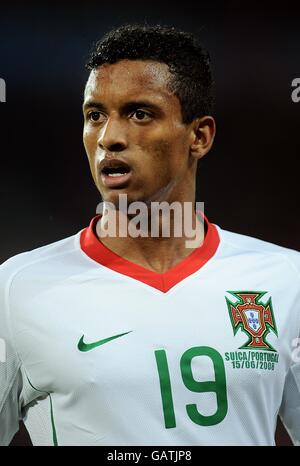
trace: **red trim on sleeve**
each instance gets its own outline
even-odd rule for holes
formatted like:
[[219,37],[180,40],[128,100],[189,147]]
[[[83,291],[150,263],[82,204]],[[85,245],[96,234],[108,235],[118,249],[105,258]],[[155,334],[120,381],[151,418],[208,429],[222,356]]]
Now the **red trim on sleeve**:
[[163,292],[166,292],[181,281],[200,269],[212,258],[216,251],[220,242],[219,234],[216,227],[205,218],[207,229],[204,241],[201,246],[197,248],[188,256],[176,265],[164,273],[159,273],[149,270],[126,259],[118,255],[109,249],[101,242],[96,233],[96,225],[101,215],[98,215],[91,220],[90,225],[81,232],[80,241],[81,249],[92,259],[102,265],[122,274],[138,280]]

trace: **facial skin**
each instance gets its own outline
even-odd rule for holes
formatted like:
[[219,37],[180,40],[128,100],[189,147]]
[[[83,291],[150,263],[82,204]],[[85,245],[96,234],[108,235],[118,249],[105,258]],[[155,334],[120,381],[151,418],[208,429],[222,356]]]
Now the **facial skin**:
[[[152,201],[161,202],[195,202],[196,171],[197,161],[207,153],[212,145],[215,133],[215,123],[213,117],[207,116],[195,120],[189,124],[182,123],[181,105],[179,99],[167,89],[171,76],[167,65],[155,61],[123,60],[113,64],[105,64],[92,71],[86,85],[83,109],[84,115],[84,126],[83,139],[93,178],[104,202],[111,202],[118,208],[119,194],[127,194],[127,202],[142,201],[148,204]],[[192,252],[185,244],[186,237],[168,237],[121,237],[117,231],[117,236],[101,237],[101,242],[112,251],[126,259],[152,271],[162,273],[171,268]],[[130,176],[122,185],[109,186],[101,174],[102,163],[113,162],[123,161],[130,166]],[[194,213],[193,228],[200,222]],[[197,247],[203,242],[203,229],[198,241]],[[98,223],[103,231],[101,217]],[[128,214],[127,221],[131,218]]]
[[[129,203],[135,201],[195,201],[195,179],[197,160],[208,152],[213,142],[215,131],[215,125],[212,117],[204,117],[186,125],[182,121],[180,100],[167,89],[171,75],[166,64],[153,61],[129,60],[122,60],[114,64],[104,64],[91,72],[86,86],[83,106],[84,116],[84,126],[83,139],[93,178],[104,201],[110,201],[117,205],[119,194],[127,194]],[[99,165],[104,159],[117,159],[127,163],[131,169],[131,177],[124,185],[115,187],[105,186],[101,177]]]

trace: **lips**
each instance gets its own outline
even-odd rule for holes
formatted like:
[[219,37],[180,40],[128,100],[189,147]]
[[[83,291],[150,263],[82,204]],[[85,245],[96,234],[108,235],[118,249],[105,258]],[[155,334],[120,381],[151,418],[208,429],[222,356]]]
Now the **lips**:
[[100,164],[101,179],[103,183],[106,187],[115,188],[121,188],[126,186],[129,181],[131,177],[131,169],[129,165],[125,162],[117,159],[104,159]]

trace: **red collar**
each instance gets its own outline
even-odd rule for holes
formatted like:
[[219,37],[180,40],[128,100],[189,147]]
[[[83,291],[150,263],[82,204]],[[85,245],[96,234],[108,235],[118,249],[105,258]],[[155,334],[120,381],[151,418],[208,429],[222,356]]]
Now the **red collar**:
[[102,265],[112,270],[140,281],[161,291],[166,292],[181,281],[197,271],[207,263],[214,255],[218,247],[220,240],[217,228],[205,218],[207,229],[204,241],[201,246],[194,250],[191,254],[169,270],[163,273],[158,273],[147,269],[141,266],[129,261],[118,255],[106,247],[99,239],[96,234],[96,224],[101,215],[98,215],[91,220],[90,225],[81,232],[80,243],[82,250],[92,259]]

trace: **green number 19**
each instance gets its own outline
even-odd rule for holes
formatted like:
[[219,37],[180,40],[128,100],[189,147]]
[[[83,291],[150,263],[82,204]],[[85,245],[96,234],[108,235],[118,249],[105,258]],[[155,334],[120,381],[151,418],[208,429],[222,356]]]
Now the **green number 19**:
[[[226,416],[228,407],[226,389],[226,380],[224,363],[222,357],[218,351],[210,347],[201,346],[188,349],[182,356],[180,362],[181,374],[183,382],[187,389],[193,392],[197,392],[201,393],[208,392],[215,392],[217,404],[215,413],[213,415],[205,416],[198,411],[196,404],[190,404],[186,405],[186,410],[189,417],[194,423],[203,426],[208,426],[220,423]],[[165,350],[156,350],[155,354],[159,377],[165,425],[166,429],[176,427],[176,422],[169,370],[168,366],[167,357]],[[201,382],[194,379],[191,366],[192,358],[201,356],[207,356],[212,360],[215,374],[215,380],[211,381],[205,381]]]

